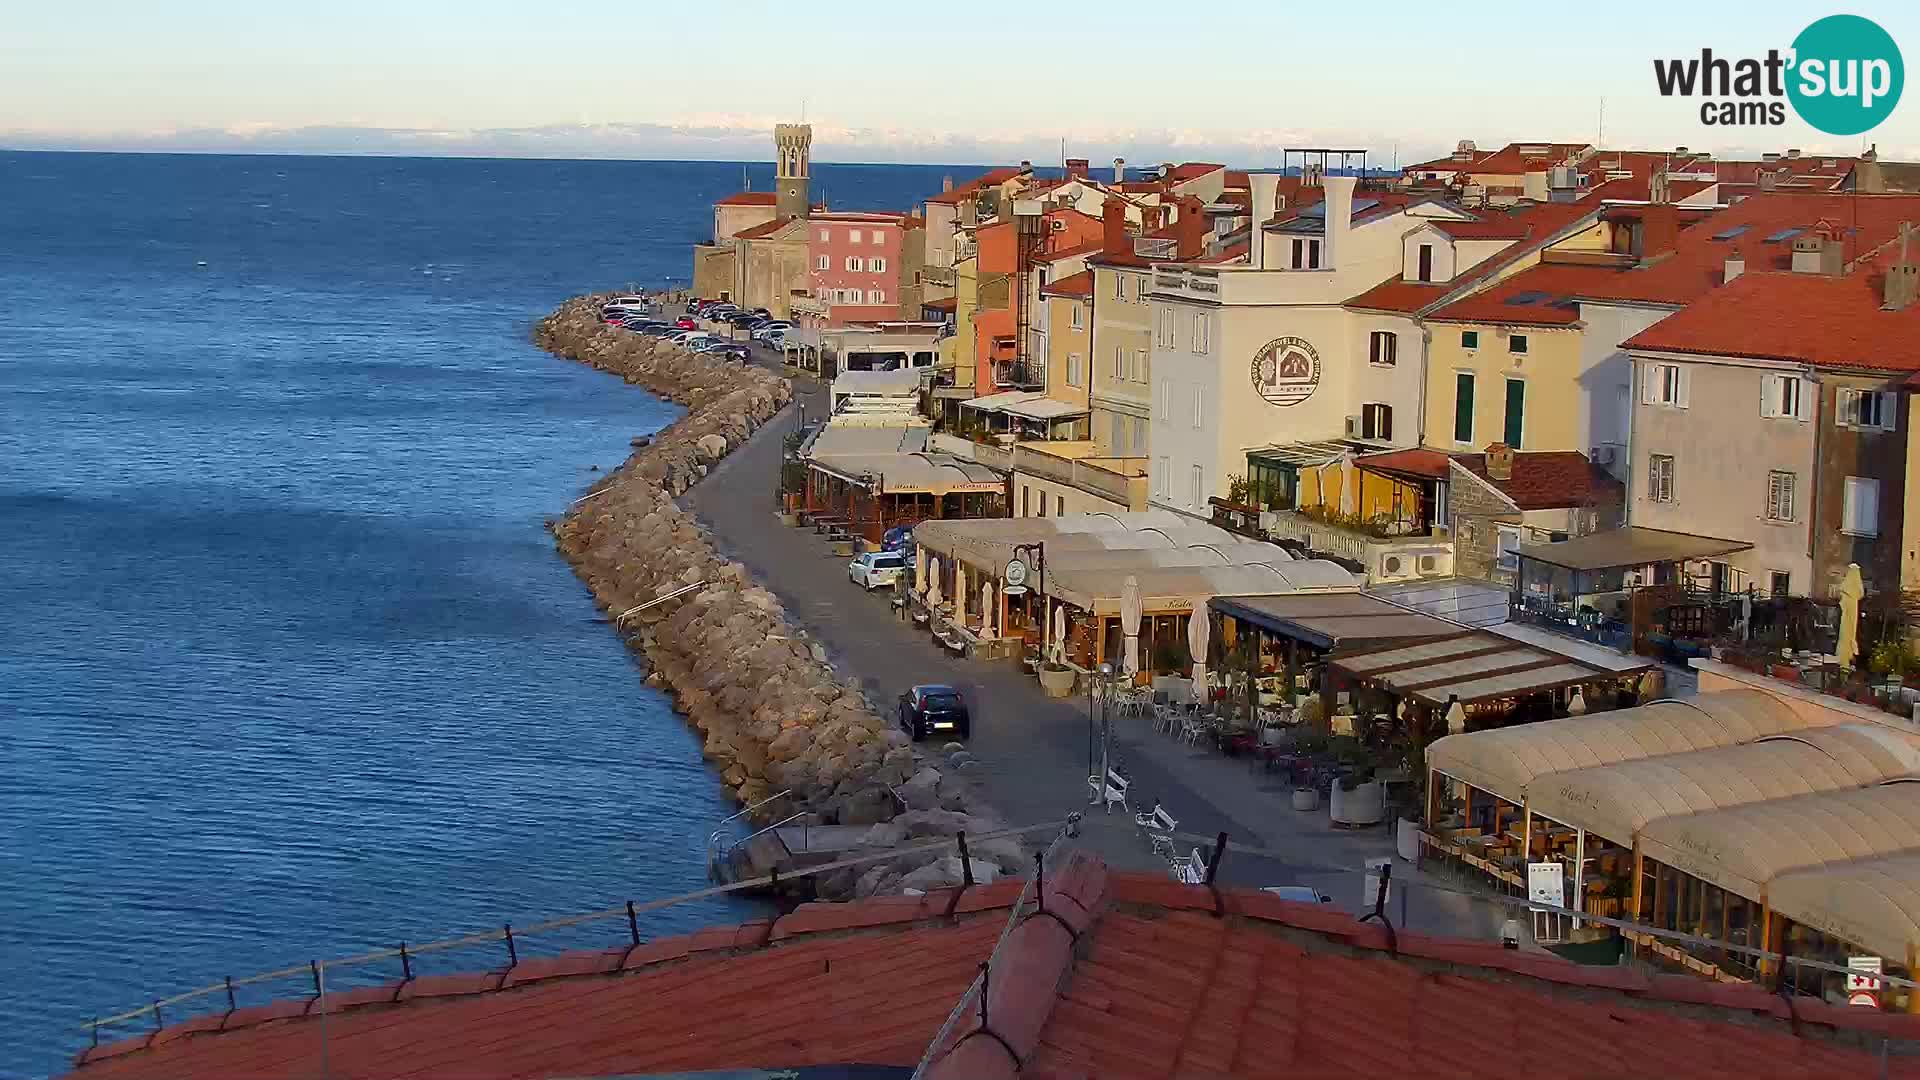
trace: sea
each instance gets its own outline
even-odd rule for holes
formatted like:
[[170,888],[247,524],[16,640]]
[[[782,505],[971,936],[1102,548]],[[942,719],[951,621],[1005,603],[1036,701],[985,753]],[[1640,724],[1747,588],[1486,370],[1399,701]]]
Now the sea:
[[[713,199],[741,189],[772,190],[769,164],[0,152],[0,1078],[57,1075],[89,1040],[82,1024],[232,976],[305,968],[237,991],[240,1006],[312,992],[309,963],[680,894],[704,887],[706,837],[730,811],[689,730],[643,677],[554,548],[544,524],[677,410],[615,379],[532,348],[530,326],[567,296],[595,289],[686,285],[692,244],[710,235]],[[812,184],[837,209],[902,209],[979,167],[815,165]],[[753,914],[749,901],[711,899],[642,915],[641,934],[663,935]],[[515,940],[520,955],[627,941],[625,917]],[[506,947],[496,942],[412,958],[415,974],[500,967]],[[398,978],[398,960],[327,967],[330,989]],[[162,1011],[167,1022],[226,1003],[224,994]],[[144,1017],[104,1030],[102,1042],[152,1029]]]

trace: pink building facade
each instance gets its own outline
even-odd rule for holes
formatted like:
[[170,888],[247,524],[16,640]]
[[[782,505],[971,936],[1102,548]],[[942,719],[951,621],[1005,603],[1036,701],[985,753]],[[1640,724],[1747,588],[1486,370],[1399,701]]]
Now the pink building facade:
[[846,212],[814,215],[807,221],[811,294],[831,311],[825,325],[898,318],[900,267],[904,230],[900,215]]

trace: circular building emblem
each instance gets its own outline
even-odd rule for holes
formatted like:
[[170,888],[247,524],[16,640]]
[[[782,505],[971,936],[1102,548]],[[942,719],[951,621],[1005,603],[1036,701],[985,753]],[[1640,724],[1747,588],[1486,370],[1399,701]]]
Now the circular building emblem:
[[1282,407],[1296,405],[1308,399],[1317,388],[1321,375],[1320,361],[1311,344],[1302,338],[1288,336],[1276,339],[1260,349],[1251,365],[1251,380],[1256,391],[1269,403]]

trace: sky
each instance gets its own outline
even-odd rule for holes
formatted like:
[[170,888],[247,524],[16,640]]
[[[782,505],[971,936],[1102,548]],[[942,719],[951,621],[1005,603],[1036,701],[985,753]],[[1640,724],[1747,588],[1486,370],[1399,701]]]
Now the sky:
[[1707,148],[1724,156],[1797,147],[1811,153],[1855,153],[1872,140],[1886,159],[1920,160],[1920,89],[1867,137],[1830,137],[1802,124],[1717,130],[1700,124],[1697,103],[1658,96],[1651,61],[1713,51],[1736,58],[1785,47],[1811,20],[1843,10],[1875,19],[1920,64],[1920,4],[1878,2],[1841,9],[1808,4],[1620,1],[1603,5],[1261,2],[940,5],[856,0],[732,0],[707,6],[483,0],[335,0],[313,3],[0,0],[0,148],[767,160],[773,123],[803,118],[813,124],[816,161],[1055,164],[1063,155],[1149,164],[1180,159],[1277,166],[1286,146],[1366,147],[1379,166],[1438,157],[1463,138],[1488,148],[1516,140],[1603,141],[1612,148]]

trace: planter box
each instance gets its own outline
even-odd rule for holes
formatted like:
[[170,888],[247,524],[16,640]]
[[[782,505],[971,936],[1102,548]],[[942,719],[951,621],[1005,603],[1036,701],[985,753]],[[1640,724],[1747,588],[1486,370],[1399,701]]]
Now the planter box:
[[1360,784],[1350,791],[1344,790],[1339,782],[1334,782],[1329,801],[1330,819],[1335,825],[1353,827],[1377,825],[1385,819],[1384,786],[1377,780]]
[[855,555],[855,540],[850,539],[832,542],[833,554],[840,557],[851,558]]
[[1292,793],[1292,807],[1297,811],[1310,812],[1319,809],[1319,799],[1317,790],[1312,788],[1295,788]]
[[1773,677],[1782,681],[1795,682],[1800,681],[1800,670],[1792,665],[1777,664],[1770,667],[1769,674]]
[[1421,824],[1417,821],[1403,818],[1398,821],[1397,826],[1396,845],[1397,853],[1403,861],[1416,862],[1418,857],[1421,833]]
[[1046,697],[1063,698],[1071,696],[1076,679],[1076,672],[1068,668],[1053,669],[1042,667],[1038,672],[1038,677]]
[[783,526],[793,527],[798,525],[798,515],[794,513],[784,511],[779,514],[779,518]]

